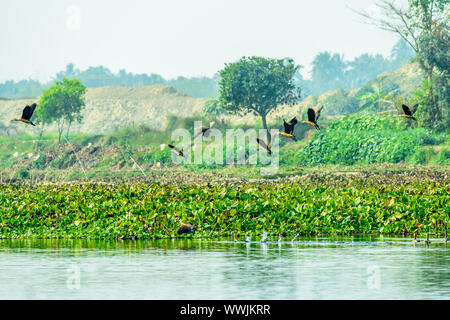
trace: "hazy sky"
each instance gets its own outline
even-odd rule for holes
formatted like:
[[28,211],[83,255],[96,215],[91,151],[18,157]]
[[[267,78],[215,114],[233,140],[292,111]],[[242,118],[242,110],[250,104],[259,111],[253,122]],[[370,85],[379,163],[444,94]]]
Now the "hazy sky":
[[67,63],[73,62],[77,68],[84,70],[89,66],[103,65],[115,72],[122,68],[134,73],[156,73],[168,78],[182,76],[211,76],[223,67],[225,62],[235,61],[244,56],[256,55],[277,58],[291,57],[305,67],[302,73],[307,76],[310,64],[316,54],[322,51],[343,53],[347,60],[366,52],[388,55],[392,47],[398,39],[395,35],[362,23],[360,18],[351,9],[371,8],[376,0],[125,0],[0,0],[0,81],[28,79],[49,80],[56,72],[64,69]]

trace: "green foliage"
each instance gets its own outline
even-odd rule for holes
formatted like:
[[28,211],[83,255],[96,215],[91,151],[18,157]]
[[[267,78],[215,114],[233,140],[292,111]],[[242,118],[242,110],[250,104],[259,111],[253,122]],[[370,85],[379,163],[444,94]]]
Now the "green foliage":
[[336,92],[326,98],[323,104],[325,108],[328,115],[345,115],[350,114],[356,112],[359,108],[359,100],[355,97],[350,95],[348,90],[338,89]]
[[205,104],[202,110],[202,116],[206,118],[211,117],[211,118],[215,118],[219,116],[224,115],[226,114],[226,110],[221,106],[219,100],[215,99],[211,100],[208,100]]
[[202,77],[197,77],[189,78],[183,77],[179,77],[168,81],[168,84],[172,86],[178,90],[190,96],[195,97],[216,97],[218,93],[218,85],[216,80],[212,78]]
[[42,170],[45,169],[46,165],[46,158],[45,154],[41,153],[38,153],[38,157],[37,159],[33,161],[32,166],[33,168]]
[[449,131],[450,125],[450,111],[448,106],[450,105],[450,85],[448,76],[438,76],[436,75],[430,79],[423,80],[421,89],[414,91],[411,101],[412,104],[418,103],[419,107],[416,114],[420,126],[434,130],[437,132]]
[[450,149],[442,149],[438,154],[436,160],[437,163],[443,165],[450,165]]
[[425,129],[421,128],[405,130],[407,123],[402,119],[394,118],[390,116],[377,116],[373,115],[367,116],[352,115],[348,116],[341,120],[330,123],[328,127],[316,134],[312,140],[297,154],[300,165],[341,164],[346,165],[380,163],[397,163],[405,160],[413,155],[419,146],[440,144],[442,140],[431,134]]
[[91,67],[83,71],[74,68],[74,64],[68,64],[65,71],[59,72],[56,76],[56,80],[61,80],[65,77],[71,78],[76,77],[82,81],[89,88],[93,87],[112,86],[120,85],[127,86],[145,86],[159,84],[166,84],[171,86],[184,93],[193,97],[217,97],[217,82],[215,78],[201,77],[191,77],[193,78],[180,77],[171,80],[167,80],[163,77],[157,74],[135,74],[127,72],[123,68],[116,74],[112,73],[109,69],[103,66]]
[[133,155],[133,157],[138,163],[150,165],[155,165],[159,163],[161,165],[171,165],[172,163],[172,153],[168,148],[164,148],[163,150],[154,148],[151,152],[137,152],[137,153]]
[[295,65],[293,59],[274,59],[259,57],[243,57],[237,62],[226,64],[224,69],[219,72],[220,76],[219,88],[221,105],[227,110],[231,112],[240,114],[250,112],[261,117],[263,122],[263,127],[267,130],[266,119],[267,114],[282,104],[293,104],[299,101],[300,97],[300,89],[296,88],[294,81],[294,76],[300,67]]
[[321,52],[315,56],[312,65],[313,65],[312,74],[312,81],[314,84],[314,91],[320,93],[340,87],[340,83],[344,81],[344,75],[346,67],[346,62],[344,62],[343,56],[336,53],[332,54],[329,52]]
[[408,0],[408,9],[402,9],[393,4],[384,5],[384,14],[386,18],[378,21],[384,29],[397,33],[409,43],[416,53],[415,59],[419,64],[424,76],[424,83],[421,97],[423,101],[421,108],[423,112],[421,125],[436,131],[445,131],[450,123],[448,112],[450,98],[449,87],[450,41],[448,24],[450,5],[450,0]]
[[22,179],[28,179],[30,175],[29,171],[25,168],[19,168],[16,173],[18,174],[16,175]]
[[360,109],[369,112],[380,112],[392,109],[393,99],[394,101],[397,94],[398,85],[394,83],[386,81],[384,77],[381,77],[369,82],[360,89],[357,94],[355,98],[359,100]]
[[84,96],[87,88],[77,79],[70,80],[65,77],[62,81],[58,81],[51,87],[43,92],[36,113],[40,121],[45,124],[50,124],[54,122],[58,123],[59,141],[61,143],[61,135],[66,126],[68,131],[72,122],[76,121],[80,122],[82,118],[81,112],[85,104],[85,100]]
[[[86,87],[90,88],[94,88],[106,86],[146,86],[158,84],[166,84],[171,86],[184,93],[193,97],[205,97],[210,98],[217,97],[218,93],[216,77],[209,78],[207,77],[195,77],[189,78],[183,77],[179,77],[175,79],[167,80],[163,77],[157,74],[134,74],[122,69],[116,74],[110,71],[107,67],[101,66],[90,67],[83,71],[75,68],[74,64],[69,63],[63,71],[58,72],[55,76],[56,81],[61,81],[65,78],[71,79],[76,78],[83,82]],[[40,96],[45,89],[52,85],[52,82],[45,84],[35,80],[23,80],[16,82],[11,79],[0,84],[0,97],[15,98],[34,98]]]
[[401,67],[412,60],[415,54],[409,45],[401,38],[392,49],[389,57],[385,58],[380,54],[372,55],[364,53],[350,61],[344,60],[343,56],[336,53],[322,52],[316,55],[313,61],[312,80],[308,83],[302,82],[303,86],[307,86],[307,91],[317,94],[320,94],[330,90],[343,89],[353,89],[358,88],[382,73],[391,71]]
[[414,58],[415,54],[414,50],[411,47],[404,39],[399,39],[399,40],[394,46],[391,51],[390,57],[390,61],[391,59],[393,65],[393,69],[399,68],[409,62]]
[[450,198],[448,188],[444,183],[421,181],[405,184],[389,180],[380,179],[373,183],[354,181],[348,183],[331,177],[322,176],[313,181],[284,184],[259,184],[231,186],[223,185],[172,185],[138,184],[115,185],[109,184],[45,185],[0,185],[0,237],[16,238],[27,237],[52,238],[131,239],[174,238],[181,222],[194,224],[197,228],[195,236],[208,238],[236,234],[260,233],[266,230],[270,235],[298,233],[302,235],[371,233],[398,234],[430,232],[441,235],[450,221],[448,210]]
[[31,98],[38,97],[42,92],[46,86],[35,80],[23,80],[16,82],[12,80],[8,80],[3,83],[0,83],[0,97],[5,97],[17,99],[20,98]]

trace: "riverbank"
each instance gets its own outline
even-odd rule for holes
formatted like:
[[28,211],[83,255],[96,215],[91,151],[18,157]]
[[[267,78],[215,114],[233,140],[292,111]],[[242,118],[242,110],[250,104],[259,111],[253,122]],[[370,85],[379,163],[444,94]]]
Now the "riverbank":
[[142,183],[96,183],[82,182],[67,184],[0,184],[0,238],[69,238],[110,239],[148,239],[181,237],[176,233],[182,222],[196,226],[196,233],[187,237],[213,238],[230,236],[243,237],[248,235],[257,236],[264,232],[276,237],[280,232],[283,236],[336,234],[340,235],[363,234],[390,234],[403,235],[416,233],[440,236],[449,228],[450,217],[450,188],[448,173],[426,171],[342,174],[311,174],[283,177],[264,183],[256,181],[252,183],[213,183],[206,181],[198,184]]

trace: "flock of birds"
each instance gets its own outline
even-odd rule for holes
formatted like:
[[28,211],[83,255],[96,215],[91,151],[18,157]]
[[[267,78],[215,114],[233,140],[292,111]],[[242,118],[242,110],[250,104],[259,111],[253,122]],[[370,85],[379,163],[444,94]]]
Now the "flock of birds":
[[[307,116],[308,120],[302,120],[302,122],[307,124],[319,130],[321,130],[317,122],[320,116],[323,106],[321,106],[316,112],[313,108],[308,108],[307,112]],[[279,132],[279,134],[291,139],[297,142],[297,140],[294,134],[295,125],[299,122],[295,117],[288,122],[283,119],[284,131]],[[417,111],[418,105],[417,103],[411,108],[404,104],[403,103],[402,107],[404,114],[400,115],[400,116],[411,119],[417,121],[417,119],[412,115]],[[192,143],[180,149],[171,144],[168,144],[168,147],[179,156],[184,157],[187,150],[194,146],[194,143]],[[271,142],[267,143],[261,139],[257,138],[257,141],[261,148],[271,155],[272,153],[271,146]],[[210,128],[202,127],[198,131],[194,136],[194,140],[201,134],[206,137],[209,133]]]
[[[278,133],[297,142],[294,132],[295,126],[298,122],[295,116],[293,119],[288,122],[285,120],[283,120],[284,131]],[[308,120],[301,121],[314,127],[320,131],[320,126],[316,123],[320,116],[321,110],[323,109],[323,105],[317,112],[310,107],[307,112]],[[168,146],[175,153],[179,156],[184,157],[186,151],[193,147],[195,143],[192,143],[180,149],[175,146],[169,143]],[[272,155],[271,145],[270,141],[267,145],[266,142],[258,138],[256,140],[261,147],[269,154]],[[205,127],[201,127],[194,135],[194,140],[200,135],[208,137],[211,128]]]
[[[319,130],[321,129],[317,123],[320,116],[323,106],[322,106],[316,111],[310,107],[307,111],[308,120],[303,120],[302,122],[310,125]],[[297,142],[294,132],[295,126],[298,122],[295,116],[293,119],[288,122],[283,119],[284,131],[278,133]],[[416,104],[411,108],[404,104],[403,103],[402,108],[405,113],[399,116],[407,118],[417,121],[414,115],[418,108],[418,104]],[[193,225],[182,223],[180,228],[176,231],[179,235],[184,234],[190,234],[194,233],[196,229]],[[177,148],[172,145],[168,145],[174,152],[180,156],[184,157],[184,152],[195,144],[193,143],[181,149]],[[270,143],[266,144],[263,140],[257,138],[258,143],[267,153],[271,154]],[[194,139],[201,134],[207,137],[210,128],[201,127],[199,131],[194,135]],[[427,246],[431,243],[428,232],[424,242]],[[267,233],[263,232],[260,242],[264,242],[267,238]],[[417,239],[415,232],[413,241],[414,245],[422,240]],[[446,231],[443,240],[445,243],[449,242]],[[247,243],[251,242],[251,237],[247,235],[245,242]],[[279,235],[278,243],[281,243],[281,233]],[[298,234],[290,241],[294,242],[298,235]],[[239,242],[235,236],[234,238],[234,242]]]
[[[12,121],[18,121],[35,126],[31,119],[36,108],[36,103],[33,103],[31,106],[27,105],[23,109],[21,117],[13,119]],[[323,106],[322,106],[316,111],[310,107],[307,111],[308,120],[302,120],[302,122],[312,126],[318,130],[321,130],[317,122],[320,116]],[[298,122],[296,116],[288,122],[283,120],[284,131],[278,133],[297,142],[294,132],[295,126]],[[400,115],[400,116],[417,121],[414,115],[418,108],[418,104],[416,104],[411,108],[404,104],[402,106],[404,114]],[[185,234],[190,234],[195,232],[195,227],[190,224],[186,224],[182,223],[181,227],[177,231],[178,235]],[[170,144],[167,145],[178,155],[184,158],[184,152],[188,149],[194,146],[194,142],[180,149]],[[210,132],[210,128],[201,127],[195,135],[194,133],[194,140],[200,135],[208,137]],[[258,143],[267,153],[272,154],[271,143],[266,144],[263,140],[257,138]],[[260,241],[263,242],[267,239],[267,233],[263,233],[262,237]],[[431,244],[428,233],[424,244]],[[413,243],[417,243],[421,241],[416,238],[415,233],[414,235]],[[445,233],[444,242],[448,242],[447,233]],[[250,236],[247,237],[245,242],[250,242]],[[280,233],[278,242],[281,242],[281,235]],[[290,241],[294,241],[298,235],[297,235]],[[234,238],[236,243],[238,241]]]
[[[279,134],[297,141],[297,140],[294,134],[295,125],[299,122],[295,117],[288,122],[283,119],[284,131],[279,132]],[[321,111],[323,108],[323,106],[318,109],[317,113],[310,107],[307,112],[308,120],[303,120],[302,122],[312,126],[319,130],[320,130],[320,126],[316,123],[320,116]],[[168,146],[175,153],[179,156],[184,157],[187,150],[194,146],[194,143],[192,143],[180,149],[169,143]],[[257,138],[256,140],[261,147],[270,155],[272,154],[271,146],[271,142],[267,143],[261,139]],[[193,139],[201,135],[208,137],[211,128],[201,127],[194,135]]]

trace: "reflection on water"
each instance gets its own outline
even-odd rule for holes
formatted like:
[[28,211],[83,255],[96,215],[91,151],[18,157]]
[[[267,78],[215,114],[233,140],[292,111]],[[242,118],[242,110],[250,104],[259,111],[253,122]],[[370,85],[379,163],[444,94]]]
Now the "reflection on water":
[[268,242],[236,243],[232,240],[214,241],[188,240],[130,241],[47,240],[0,240],[0,299],[450,299],[450,244],[445,245],[440,239],[433,239],[429,248],[422,244],[413,245],[410,239],[400,238],[342,237],[338,238],[297,238],[295,242],[285,241],[278,243],[275,238]]

